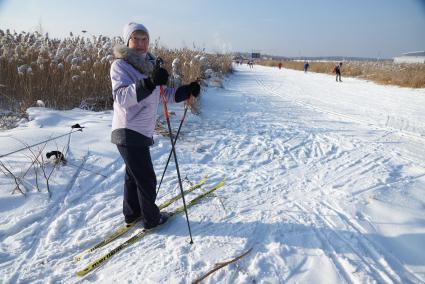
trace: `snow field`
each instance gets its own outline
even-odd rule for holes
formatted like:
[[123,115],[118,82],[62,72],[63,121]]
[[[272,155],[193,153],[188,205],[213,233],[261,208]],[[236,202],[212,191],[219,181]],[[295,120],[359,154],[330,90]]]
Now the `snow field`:
[[[69,160],[77,167],[64,166],[55,174],[51,199],[43,192],[30,191],[26,198],[10,194],[10,185],[3,178],[0,194],[0,266],[2,281],[6,283],[53,282],[90,282],[182,283],[191,282],[213,268],[215,263],[228,260],[252,247],[252,252],[241,260],[218,271],[207,278],[204,283],[367,283],[423,283],[425,279],[425,222],[424,218],[425,190],[425,121],[422,109],[425,101],[425,91],[375,85],[369,82],[346,78],[343,83],[336,83],[331,76],[255,66],[253,70],[241,65],[226,81],[224,89],[206,88],[201,101],[201,116],[188,116],[176,147],[185,188],[209,174],[204,190],[226,177],[226,185],[209,198],[188,210],[195,244],[190,246],[185,218],[182,213],[164,227],[116,255],[102,267],[81,280],[74,273],[128,237],[124,237],[75,264],[71,259],[78,253],[96,243],[111,229],[122,222],[122,188],[124,167],[116,149],[109,142],[111,112],[97,113],[79,110],[55,111],[39,108],[29,109],[31,121],[17,128],[2,133],[1,144],[2,152],[12,151],[18,146],[5,141],[7,136],[18,137],[30,144],[44,139],[49,132],[63,133],[64,125],[79,123],[87,129],[72,136]],[[151,153],[159,180],[170,149],[168,137],[155,136]],[[158,204],[179,192],[172,161],[159,194]],[[180,104],[171,107],[177,114],[173,119],[173,126],[177,127],[183,110]],[[186,197],[187,201],[192,199],[201,189]],[[9,162],[24,158],[15,154]],[[106,178],[92,173],[101,172]]]

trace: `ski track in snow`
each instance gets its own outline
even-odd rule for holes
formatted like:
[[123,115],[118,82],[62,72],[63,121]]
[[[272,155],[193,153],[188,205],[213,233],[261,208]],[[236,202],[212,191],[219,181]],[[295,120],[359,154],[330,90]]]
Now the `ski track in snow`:
[[[193,245],[188,245],[188,233],[184,214],[178,215],[167,225],[116,255],[102,266],[81,280],[74,273],[130,236],[125,236],[76,263],[72,260],[75,255],[98,242],[108,231],[122,222],[121,208],[122,202],[123,164],[114,146],[109,143],[111,112],[96,113],[80,111],[56,112],[42,111],[33,108],[35,120],[6,134],[25,138],[23,128],[30,132],[38,127],[59,127],[59,121],[77,120],[88,129],[71,140],[71,161],[108,176],[104,178],[78,167],[66,167],[60,172],[50,200],[42,193],[32,192],[23,203],[14,196],[13,201],[17,208],[6,204],[11,191],[2,192],[0,204],[8,209],[0,211],[0,259],[1,283],[105,282],[182,283],[191,282],[213,268],[216,263],[228,260],[253,247],[249,255],[209,276],[204,283],[425,283],[425,220],[423,216],[425,205],[425,122],[421,109],[425,102],[425,91],[375,85],[369,82],[347,78],[341,84],[334,82],[332,76],[256,66],[253,70],[239,65],[235,73],[228,78],[224,89],[206,89],[202,98],[201,117],[188,116],[176,147],[182,176],[195,183],[208,173],[206,189],[225,177],[226,185],[206,200],[190,209],[189,215],[194,241]],[[151,152],[159,180],[169,152],[169,141],[167,137],[156,136]],[[175,165],[171,162],[158,198],[158,203],[179,192],[175,176]],[[202,190],[198,190],[186,197],[187,202]],[[178,114],[182,113],[181,106],[171,106]],[[179,117],[174,116],[172,125],[177,126]]]

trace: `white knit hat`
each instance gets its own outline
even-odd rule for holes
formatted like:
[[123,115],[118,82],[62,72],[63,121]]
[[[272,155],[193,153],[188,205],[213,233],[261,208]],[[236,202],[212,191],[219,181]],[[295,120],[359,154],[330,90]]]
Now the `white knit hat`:
[[136,31],[142,31],[146,33],[149,40],[149,33],[146,27],[142,24],[134,23],[135,22],[131,22],[124,26],[123,32],[123,36],[124,42],[127,46],[130,39],[132,33]]

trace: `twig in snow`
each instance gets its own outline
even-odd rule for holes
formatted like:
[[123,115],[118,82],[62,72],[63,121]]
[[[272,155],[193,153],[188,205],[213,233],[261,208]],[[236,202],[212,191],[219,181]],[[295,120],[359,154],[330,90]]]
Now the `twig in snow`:
[[[29,169],[23,174],[22,178],[25,177],[25,176],[30,168],[33,167],[35,175],[36,188],[39,193],[40,191],[40,190],[38,178],[38,168],[40,163],[39,161],[39,157],[42,156],[43,151],[46,145],[45,143],[41,148],[39,148],[37,153],[35,153],[29,146],[28,149],[32,156],[32,162]],[[23,142],[20,143],[24,143],[27,147],[27,144]]]
[[202,276],[193,281],[192,284],[197,284],[216,271],[230,264],[235,262],[249,254],[252,250],[252,246],[251,248],[242,254],[238,256],[231,260],[223,262],[217,263],[215,265],[213,269],[212,269]]
[[51,196],[51,194],[49,181],[52,174],[54,170],[58,164],[57,163],[53,163],[53,167],[52,167],[50,172],[48,173],[46,169],[46,164],[44,160],[44,156],[42,154],[41,156],[41,161],[40,165],[42,170],[43,175],[46,181],[46,185],[49,196],[50,198]]
[[19,177],[18,177],[14,174],[13,173],[1,160],[0,163],[0,170],[6,177],[9,176],[13,178],[16,186],[14,190],[12,192],[13,195],[15,191],[19,191],[22,195],[26,196],[25,192],[21,189],[19,185],[20,181]]

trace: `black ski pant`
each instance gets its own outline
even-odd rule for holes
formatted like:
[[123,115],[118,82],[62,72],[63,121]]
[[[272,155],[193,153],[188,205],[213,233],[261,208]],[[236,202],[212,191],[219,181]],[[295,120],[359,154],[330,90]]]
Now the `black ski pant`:
[[148,146],[117,146],[118,150],[124,161],[126,166],[124,189],[123,212],[126,222],[129,223],[140,217],[144,219],[145,224],[154,225],[158,224],[160,216],[158,207],[155,203],[156,195],[156,186],[157,182]]
[[337,70],[336,75],[336,81],[338,81],[338,78],[341,83],[341,72],[338,72]]

